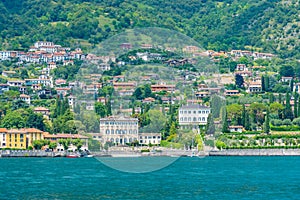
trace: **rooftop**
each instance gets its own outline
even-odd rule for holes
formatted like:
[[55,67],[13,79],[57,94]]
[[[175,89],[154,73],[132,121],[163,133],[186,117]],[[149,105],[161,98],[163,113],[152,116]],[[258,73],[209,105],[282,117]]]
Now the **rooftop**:
[[186,104],[188,105],[183,105],[179,108],[182,109],[211,109],[208,107],[203,105],[197,104]]

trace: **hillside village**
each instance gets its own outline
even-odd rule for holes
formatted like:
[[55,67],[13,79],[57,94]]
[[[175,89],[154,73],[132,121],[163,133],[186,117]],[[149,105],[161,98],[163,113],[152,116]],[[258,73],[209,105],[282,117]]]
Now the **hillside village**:
[[[73,49],[45,41],[37,41],[27,52],[13,51],[0,51],[1,69],[0,83],[1,141],[0,148],[5,149],[49,148],[59,150],[67,149],[72,150],[78,149],[85,150],[89,147],[94,150],[121,145],[144,146],[158,146],[189,149],[196,147],[201,150],[205,145],[220,148],[300,148],[300,103],[299,99],[300,85],[300,71],[299,62],[290,64],[280,61],[274,54],[239,50],[233,50],[229,52],[200,51],[197,46],[185,46],[181,51],[190,56],[187,58],[172,54],[170,49],[156,49],[152,44],[144,44],[134,52],[130,43],[120,44],[120,48],[127,49],[129,53],[121,56],[86,54],[80,49]],[[197,57],[204,57],[210,60],[217,69],[213,72],[206,69],[200,70],[194,67]],[[79,81],[76,76],[85,61],[96,66],[97,72],[83,75],[86,82]],[[162,73],[156,73],[161,68],[173,69],[175,80],[165,80]],[[125,74],[129,67],[144,66],[141,74]],[[118,107],[118,113],[114,111],[113,104],[120,98],[126,103]],[[96,114],[96,121],[89,118],[90,113]],[[74,92],[75,87],[80,89],[80,96]],[[153,129],[154,121],[159,128]],[[83,96],[92,98],[81,99]],[[39,133],[38,138],[35,133]]]

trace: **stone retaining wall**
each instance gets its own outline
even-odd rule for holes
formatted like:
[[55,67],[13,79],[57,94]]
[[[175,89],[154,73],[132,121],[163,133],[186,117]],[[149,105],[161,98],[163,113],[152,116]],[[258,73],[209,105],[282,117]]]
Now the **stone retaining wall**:
[[300,156],[300,149],[229,149],[227,150],[215,151],[211,151],[209,152],[209,156]]
[[54,152],[46,152],[42,150],[0,150],[0,157],[54,157]]

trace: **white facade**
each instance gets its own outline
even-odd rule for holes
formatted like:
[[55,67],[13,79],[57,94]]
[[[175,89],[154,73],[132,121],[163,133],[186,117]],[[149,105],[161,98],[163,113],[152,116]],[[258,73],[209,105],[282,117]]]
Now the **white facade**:
[[21,94],[19,98],[21,100],[22,100],[28,104],[32,103],[31,102],[31,97],[29,95]]
[[39,41],[35,43],[34,46],[34,47],[39,48],[45,46],[43,47],[47,46],[45,47],[49,46],[47,47],[52,46],[54,46],[54,43],[53,42],[43,41]]
[[142,144],[147,145],[152,144],[156,145],[160,144],[161,140],[161,133],[140,133],[139,136],[139,144]]
[[0,148],[5,148],[6,146],[6,133],[1,131],[0,132]]
[[189,105],[184,105],[179,108],[179,124],[181,127],[182,128],[187,128],[198,129],[199,125],[206,125],[207,123],[207,119],[210,112],[210,108],[209,107],[197,104],[187,104]]
[[111,142],[115,144],[124,144],[133,142],[137,140],[138,140],[138,120],[137,118],[125,117],[114,116],[110,116],[110,117],[100,119],[100,135],[102,138],[102,143]]

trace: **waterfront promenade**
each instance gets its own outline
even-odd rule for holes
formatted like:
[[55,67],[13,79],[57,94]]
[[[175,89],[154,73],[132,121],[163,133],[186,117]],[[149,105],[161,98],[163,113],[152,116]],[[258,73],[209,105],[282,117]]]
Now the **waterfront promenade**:
[[[98,157],[129,157],[152,156],[165,156],[178,157],[185,156],[183,157],[206,156],[300,156],[300,149],[235,149],[219,150],[201,151],[183,150],[171,149],[167,149],[162,151],[153,151],[147,152],[135,151],[121,150],[103,151],[91,152],[92,155]],[[52,152],[48,152],[41,150],[0,150],[0,157],[53,157],[58,156],[58,153]],[[62,153],[60,156],[64,156]]]
[[300,156],[300,149],[228,149],[226,150],[214,151],[210,151],[208,152],[209,156]]

